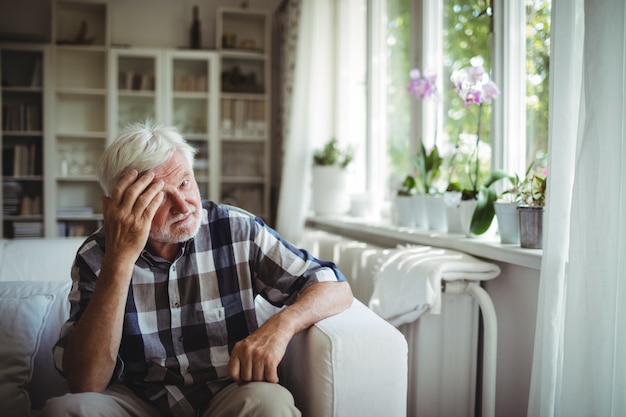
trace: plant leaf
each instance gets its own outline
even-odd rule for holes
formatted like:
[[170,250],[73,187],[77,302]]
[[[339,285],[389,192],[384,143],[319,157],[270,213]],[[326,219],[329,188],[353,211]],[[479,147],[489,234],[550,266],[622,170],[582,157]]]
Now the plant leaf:
[[473,234],[478,235],[485,233],[489,228],[495,215],[494,203],[497,199],[497,194],[495,190],[486,187],[482,187],[479,191],[477,204],[471,220],[470,232]]

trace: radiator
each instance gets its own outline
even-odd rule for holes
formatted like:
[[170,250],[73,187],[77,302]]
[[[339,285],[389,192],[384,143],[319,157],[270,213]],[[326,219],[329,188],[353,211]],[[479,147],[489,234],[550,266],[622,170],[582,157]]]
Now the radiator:
[[[473,297],[465,293],[457,294],[443,293],[441,315],[426,314],[414,322],[400,326],[399,329],[406,337],[409,349],[408,401],[407,408],[409,417],[468,417],[477,415],[476,410],[481,408],[476,403],[479,313],[478,303]],[[376,269],[382,258],[390,249],[372,245],[318,230],[305,230],[299,244],[321,259],[330,260],[336,263],[351,285],[354,296],[367,306],[374,288],[374,277]]]

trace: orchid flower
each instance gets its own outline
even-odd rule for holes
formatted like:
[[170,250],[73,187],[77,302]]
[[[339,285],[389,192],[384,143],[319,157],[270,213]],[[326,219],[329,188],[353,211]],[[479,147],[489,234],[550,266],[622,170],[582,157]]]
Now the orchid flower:
[[435,95],[436,91],[436,74],[430,75],[425,75],[422,77],[420,72],[418,69],[414,69],[409,72],[410,81],[407,87],[407,91],[411,94],[415,96],[416,98],[425,99]]

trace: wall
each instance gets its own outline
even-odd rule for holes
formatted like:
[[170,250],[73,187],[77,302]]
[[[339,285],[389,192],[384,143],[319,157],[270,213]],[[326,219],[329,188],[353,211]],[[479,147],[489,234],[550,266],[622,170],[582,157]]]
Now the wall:
[[[201,24],[201,31],[202,35],[201,46],[206,49],[216,49],[216,8],[221,7],[237,7],[242,1],[215,0],[211,1],[185,0],[110,0],[110,18],[111,44],[151,47],[175,47],[187,46],[189,42],[189,30],[192,17],[192,9],[194,5],[198,5]],[[274,11],[281,0],[253,0],[248,2],[251,9]]]
[[[188,46],[189,30],[192,17],[192,6],[199,5],[202,34],[202,48],[215,50],[216,12],[217,7],[238,7],[244,1],[214,0],[205,1],[191,0],[109,0],[110,40],[112,44],[151,47],[173,47]],[[0,41],[28,41],[49,42],[52,36],[52,5],[55,0],[0,0]],[[282,0],[249,0],[248,4],[251,9],[275,11]]]
[[535,332],[540,271],[533,269],[505,263],[495,262],[501,267],[501,276],[484,284],[485,289],[489,294],[493,301],[498,321],[498,352],[496,386],[496,416],[526,417],[530,384]]

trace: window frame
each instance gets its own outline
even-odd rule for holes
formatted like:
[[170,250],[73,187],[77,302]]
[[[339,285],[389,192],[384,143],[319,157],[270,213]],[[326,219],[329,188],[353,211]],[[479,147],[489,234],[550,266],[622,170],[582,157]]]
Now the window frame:
[[[530,161],[526,161],[526,80],[525,73],[526,51],[526,29],[525,2],[500,0],[491,0],[493,13],[492,56],[492,78],[501,90],[500,96],[492,102],[491,135],[490,141],[492,149],[491,170],[500,169],[508,173],[523,176]],[[384,49],[384,25],[386,0],[368,0],[367,81],[367,102],[366,187],[374,196],[384,196],[386,190],[380,189],[389,186],[382,177],[386,170],[380,156],[385,154],[385,123],[384,116],[385,100],[384,83],[376,83],[377,79],[385,76],[386,69],[383,62],[377,58]],[[412,45],[410,51],[411,68],[435,69],[438,74],[443,74],[442,44],[443,6],[440,0],[415,0],[410,2]],[[426,148],[433,145],[427,141],[434,137],[435,119],[439,125],[438,131],[443,132],[443,100],[439,100],[436,107],[434,100],[411,100],[410,145],[411,152],[417,152],[420,138],[425,138]],[[447,80],[443,80],[440,75],[437,80],[439,92]]]

